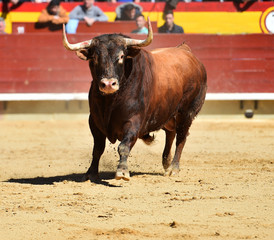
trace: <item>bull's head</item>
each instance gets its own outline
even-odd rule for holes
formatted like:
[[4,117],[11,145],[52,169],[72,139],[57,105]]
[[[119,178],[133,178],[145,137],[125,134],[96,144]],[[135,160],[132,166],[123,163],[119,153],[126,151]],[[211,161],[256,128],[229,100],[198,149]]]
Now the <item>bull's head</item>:
[[153,35],[151,24],[148,17],[148,34],[146,39],[144,40],[131,39],[121,35],[115,34],[108,34],[97,37],[87,41],[79,42],[81,43],[70,44],[67,39],[64,24],[63,27],[63,43],[65,48],[72,51],[76,51],[77,56],[81,59],[85,60],[89,60],[89,64],[93,79],[97,84],[101,93],[104,94],[110,94],[114,93],[119,89],[120,85],[120,81],[124,76],[128,76],[130,71],[131,62],[131,58],[135,56],[139,51],[140,47],[144,47],[149,45],[152,41]]

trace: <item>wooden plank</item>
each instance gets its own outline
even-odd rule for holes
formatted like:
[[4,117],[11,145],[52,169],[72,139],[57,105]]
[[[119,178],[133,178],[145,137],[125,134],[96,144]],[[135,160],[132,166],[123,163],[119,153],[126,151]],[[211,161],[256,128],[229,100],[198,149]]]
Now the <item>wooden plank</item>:
[[[273,49],[274,47],[273,35],[267,34],[259,34],[237,35],[217,35],[195,34],[159,34],[154,30],[154,40],[150,48],[167,47],[176,46],[184,42],[190,46],[192,46],[192,49],[208,48],[212,49],[227,48],[269,48]],[[39,44],[46,45],[46,43],[51,44],[58,42],[62,43],[62,35],[61,31],[52,33],[48,32],[49,37],[45,32],[40,33],[36,38],[40,40],[33,42],[34,38],[33,35],[36,35],[40,32],[25,34],[14,34],[6,36],[1,36],[1,38],[9,37],[13,36],[13,40],[16,44],[20,45],[21,41],[32,42],[35,44]],[[102,31],[102,30],[94,32],[92,31],[88,31],[83,33],[75,34],[68,34],[68,40],[74,42],[81,41],[85,40],[90,39],[103,33],[121,32],[121,30],[113,28],[112,30],[108,31]],[[120,23],[112,22],[97,22],[96,25],[104,24],[110,26],[115,25],[119,26],[123,24]],[[144,35],[130,34],[129,36],[140,39],[144,38]],[[44,36],[47,36],[47,37],[44,41]],[[87,27],[88,30],[92,28]],[[31,23],[24,23],[27,24],[33,24]],[[152,24],[156,24],[153,21]],[[130,23],[133,25],[133,22]]]
[[[63,47],[61,34],[47,34],[36,34],[6,35],[0,38],[0,68],[1,72],[0,79],[0,92],[56,92],[87,92],[90,85],[91,77],[87,62],[78,59],[74,53],[68,51]],[[208,74],[208,92],[215,93],[260,93],[274,93],[274,55],[273,44],[269,46],[269,43],[274,41],[274,35],[243,35],[228,36],[181,35],[155,34],[152,46],[147,47],[148,50],[156,46],[161,47],[165,47],[169,45],[176,46],[183,38],[189,41],[194,53],[200,58],[206,67]],[[67,36],[72,43],[89,39],[97,35],[95,34],[79,34]],[[266,45],[262,44],[253,45],[252,37],[256,40],[261,39],[261,43],[266,43]],[[246,36],[246,42],[252,42],[248,47],[242,45]],[[142,38],[145,36],[129,35],[135,38]],[[227,46],[223,45],[227,40]]]
[[88,100],[88,93],[73,93],[69,92],[71,93],[0,93],[0,101],[63,101],[82,100]]
[[[0,41],[1,53],[7,57],[14,57],[10,54],[15,48],[19,47],[21,51],[17,51],[18,58],[21,58],[28,54],[30,58],[37,58],[37,53],[32,49],[36,48],[46,57],[54,57],[56,54],[62,57],[68,57],[72,55],[64,49],[62,45],[62,35],[40,35],[31,35],[11,35],[9,40],[4,44]],[[231,43],[230,46],[222,47],[221,41],[217,41],[214,46],[210,46],[199,44],[199,42],[191,41],[189,45],[194,53],[201,59],[214,58],[218,59],[223,58],[272,58],[274,54],[273,35],[268,35],[272,37],[272,46],[258,45],[255,47],[242,47],[237,45],[238,37],[235,37],[234,42],[234,47]],[[146,49],[152,49],[162,47],[173,47],[178,45],[183,42],[181,36],[178,38],[165,34],[165,39],[164,41],[161,33],[154,36],[154,42]],[[86,35],[80,34],[78,35],[69,35],[68,38],[71,43],[82,41],[93,38],[97,34]],[[129,35],[135,38],[141,39],[145,36]],[[9,41],[13,41],[13,45],[9,44]],[[217,42],[221,45],[218,48]],[[265,38],[269,38],[267,34]],[[196,36],[196,40],[200,38]],[[210,37],[214,39],[214,35]],[[193,39],[194,36],[190,37]]]
[[65,85],[68,80],[72,82],[76,81],[85,81],[90,82],[91,78],[90,74],[88,70],[88,66],[86,66],[86,71],[83,72],[82,70],[76,67],[75,68],[67,69],[65,72],[63,69],[57,70],[58,69],[51,70],[53,69],[42,70],[44,69],[33,70],[29,69],[25,70],[18,70],[14,69],[13,71],[8,71],[2,70],[1,73],[1,81],[10,82],[16,81],[17,82],[23,82],[27,84],[29,84],[35,82],[63,82]]
[[[82,22],[78,25],[77,32],[78,33],[130,33],[137,28],[135,21],[117,21],[113,22],[96,22],[90,27],[86,25],[86,24]],[[158,31],[157,28],[157,23],[156,21],[152,21],[151,23],[153,31]]]
[[[91,26],[90,27],[84,22],[79,22],[77,29],[77,33],[130,33],[137,28],[136,25],[135,21],[118,21],[114,22],[96,22]],[[12,25],[12,33],[24,34],[33,33],[55,33],[59,34],[62,30],[62,25],[56,25],[45,23],[22,22],[13,22]],[[151,22],[153,30],[157,32],[157,24],[156,20]]]
[[267,59],[263,58],[259,59],[260,58],[255,58],[253,59],[216,59],[203,59],[203,63],[208,69],[209,67],[211,72],[214,72],[214,74],[218,73],[221,69],[224,71],[236,71],[241,70],[245,71],[248,70],[252,71],[268,69],[270,70],[273,69],[274,61],[274,59]]
[[219,49],[213,48],[201,48],[199,49],[193,49],[193,51],[199,58],[204,59],[246,59],[263,58],[267,58],[271,59],[273,57],[274,53],[274,48],[271,49],[267,48],[217,48]]
[[64,71],[72,69],[71,65],[72,66],[73,66],[77,65],[77,69],[86,70],[88,67],[87,62],[83,61],[79,61],[81,60],[76,56],[71,58],[48,58],[48,57],[36,59],[37,58],[7,58],[9,59],[1,58],[0,61],[1,71],[9,71],[14,70],[16,65],[16,70],[23,70],[27,71],[32,70],[44,70],[48,69],[55,70],[60,70]]
[[0,89],[1,89],[0,93],[88,93],[90,85],[90,83],[86,82],[66,82],[66,85],[62,82],[57,83],[53,82],[38,82],[29,84],[25,84],[21,82],[14,82],[10,83],[0,82]]
[[274,87],[272,82],[258,81],[238,81],[240,80],[235,81],[232,79],[217,81],[214,79],[210,80],[209,81],[208,88],[207,92],[212,93],[273,93],[274,91]]
[[274,44],[273,35],[269,34],[260,34],[226,35],[218,35],[196,34],[164,34],[154,33],[155,38],[157,38],[157,41],[154,41],[151,46],[152,48],[165,47],[169,47],[176,46],[184,42],[190,46],[191,46],[192,50],[196,49],[205,48],[215,49],[224,48],[261,48],[259,47],[268,48],[274,48]]

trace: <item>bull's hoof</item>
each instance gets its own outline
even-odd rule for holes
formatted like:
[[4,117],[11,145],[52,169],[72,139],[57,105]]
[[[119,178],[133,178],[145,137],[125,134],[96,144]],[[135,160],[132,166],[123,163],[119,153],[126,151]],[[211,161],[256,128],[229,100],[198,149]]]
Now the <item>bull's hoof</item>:
[[165,174],[163,175],[168,176],[177,176],[179,173],[179,168],[172,167],[168,167],[170,168],[165,169]]
[[170,154],[169,156],[163,157],[162,162],[163,167],[166,172],[169,167],[170,167],[172,160]]
[[171,164],[171,161],[165,161],[164,163],[164,160],[162,164],[164,169],[166,172],[169,168]]
[[100,176],[99,178],[99,174],[90,174],[86,173],[82,178],[82,182],[84,182],[90,180],[92,182],[97,183],[101,181]]
[[122,179],[126,181],[129,181],[130,179],[130,175],[128,170],[126,169],[118,169],[116,173],[115,178],[116,180],[120,180]]

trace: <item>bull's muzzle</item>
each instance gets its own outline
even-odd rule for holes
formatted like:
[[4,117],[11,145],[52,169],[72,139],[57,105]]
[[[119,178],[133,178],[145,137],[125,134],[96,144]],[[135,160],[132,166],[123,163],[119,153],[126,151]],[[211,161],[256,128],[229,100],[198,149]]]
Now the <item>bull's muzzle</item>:
[[106,79],[108,78],[105,78],[101,79],[101,80],[99,84],[99,89],[102,93],[107,94],[112,94],[116,92],[118,89],[119,91],[119,84],[118,79],[114,78]]

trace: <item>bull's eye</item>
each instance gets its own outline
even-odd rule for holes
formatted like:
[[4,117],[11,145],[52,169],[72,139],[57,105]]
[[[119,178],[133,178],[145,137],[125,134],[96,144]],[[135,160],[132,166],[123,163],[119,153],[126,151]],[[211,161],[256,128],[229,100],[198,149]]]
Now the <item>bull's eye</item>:
[[124,54],[121,50],[120,52],[117,59],[119,64],[123,64],[124,56]]
[[120,55],[118,61],[119,64],[123,64],[124,55]]

